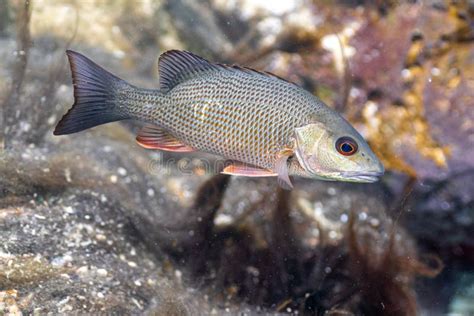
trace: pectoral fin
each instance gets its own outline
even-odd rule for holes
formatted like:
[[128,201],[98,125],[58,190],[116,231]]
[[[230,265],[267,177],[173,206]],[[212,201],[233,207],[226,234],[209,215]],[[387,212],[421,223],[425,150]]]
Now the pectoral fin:
[[180,141],[162,129],[156,126],[152,125],[145,125],[139,132],[136,138],[136,140],[140,146],[149,149],[157,149],[166,151],[177,152],[190,152],[194,151],[194,149],[184,144]]
[[234,163],[226,167],[221,173],[225,174],[241,176],[254,177],[262,177],[277,176],[277,174],[270,170],[257,167],[238,162],[234,162]]
[[291,156],[292,152],[288,151],[287,152],[283,152],[276,162],[275,169],[278,175],[278,183],[280,187],[286,190],[290,190],[294,188],[289,177],[288,168],[287,162],[289,157]]

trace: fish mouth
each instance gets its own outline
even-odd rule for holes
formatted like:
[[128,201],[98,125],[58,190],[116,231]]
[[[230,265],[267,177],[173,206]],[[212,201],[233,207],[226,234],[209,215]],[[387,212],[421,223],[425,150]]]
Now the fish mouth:
[[354,172],[348,173],[343,173],[341,174],[344,178],[346,181],[355,182],[370,183],[377,182],[379,179],[384,173],[385,172],[375,171],[373,172],[364,172],[352,173]]

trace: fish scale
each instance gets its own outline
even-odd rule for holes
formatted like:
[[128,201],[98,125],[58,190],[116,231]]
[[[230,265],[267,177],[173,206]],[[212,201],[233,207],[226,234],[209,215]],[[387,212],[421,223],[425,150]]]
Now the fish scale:
[[[282,81],[281,83],[270,77],[237,72],[223,69],[222,73],[206,74],[189,80],[171,90],[164,98],[165,106],[157,103],[157,109],[153,114],[152,122],[168,131],[186,144],[201,151],[209,152],[232,159],[267,168],[273,168],[278,153],[289,143],[295,127],[302,125],[309,119],[307,114],[311,112],[311,103],[306,107],[302,106],[308,98],[298,95],[298,91],[291,86],[292,84]],[[295,106],[287,106],[295,112],[291,113],[280,105],[286,101]],[[215,135],[216,138],[210,139],[207,135]]]

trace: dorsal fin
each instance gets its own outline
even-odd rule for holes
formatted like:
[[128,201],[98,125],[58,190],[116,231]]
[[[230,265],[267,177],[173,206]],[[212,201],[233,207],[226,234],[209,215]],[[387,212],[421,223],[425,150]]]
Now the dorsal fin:
[[185,81],[202,72],[215,71],[233,71],[246,73],[252,75],[265,76],[277,80],[281,80],[293,84],[295,84],[276,75],[269,72],[256,70],[254,69],[237,65],[213,64],[205,59],[187,51],[171,50],[162,54],[159,59],[160,89],[164,92],[168,91],[178,84]]
[[219,67],[200,57],[192,53],[185,51],[171,50],[164,53],[160,56],[158,64],[160,79],[160,89],[166,92],[172,89],[173,87],[199,73],[207,71],[219,70]]
[[226,69],[235,71],[239,71],[254,75],[266,76],[267,77],[278,80],[284,81],[291,84],[296,85],[296,84],[290,81],[270,72],[257,70],[249,67],[240,66],[235,64],[231,65],[221,64],[216,64],[219,66]]

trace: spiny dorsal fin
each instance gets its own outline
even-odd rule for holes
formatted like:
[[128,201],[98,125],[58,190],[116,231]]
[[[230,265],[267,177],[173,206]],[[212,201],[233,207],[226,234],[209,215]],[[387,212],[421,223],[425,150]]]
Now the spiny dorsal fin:
[[296,84],[290,81],[270,72],[257,70],[249,67],[240,66],[235,64],[231,65],[221,64],[216,64],[219,66],[226,69],[235,71],[239,71],[254,75],[259,75],[264,76],[278,80],[281,80],[291,84],[297,85]]
[[184,144],[179,140],[162,129],[156,126],[148,124],[144,126],[139,132],[136,138],[139,145],[145,148],[150,149],[157,149],[166,151],[179,152],[190,152],[194,151],[194,149]]
[[160,77],[160,89],[164,91],[168,91],[178,84],[202,72],[215,70],[219,70],[219,67],[200,57],[192,53],[185,51],[171,50],[164,53],[160,56],[158,64]]
[[171,50],[162,54],[159,59],[160,88],[163,92],[167,92],[180,83],[185,81],[202,72],[215,71],[232,71],[243,72],[252,75],[264,76],[278,80],[282,80],[289,83],[293,83],[269,72],[264,71],[260,71],[250,68],[237,65],[213,64],[205,59],[187,51]]

